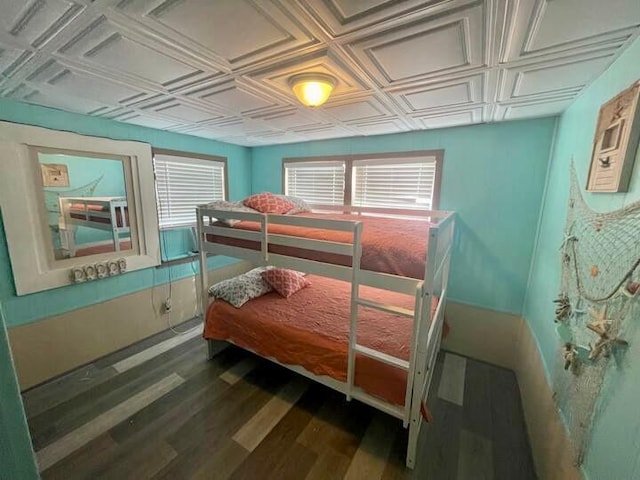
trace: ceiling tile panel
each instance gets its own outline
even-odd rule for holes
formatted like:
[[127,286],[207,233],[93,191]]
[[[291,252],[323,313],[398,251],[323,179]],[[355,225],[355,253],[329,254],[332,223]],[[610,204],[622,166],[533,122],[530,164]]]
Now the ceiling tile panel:
[[535,117],[540,117],[557,115],[570,105],[572,98],[550,101],[533,101],[508,104],[501,104],[497,105],[495,115],[495,120],[514,120]]
[[500,96],[501,101],[518,98],[543,95],[550,96],[572,92],[577,93],[606,68],[611,62],[614,51],[605,51],[595,55],[586,55],[569,57],[507,69],[503,74],[503,85]]
[[574,50],[578,52],[600,47],[607,43],[622,44],[632,36],[640,24],[640,5],[638,0],[617,0],[613,1],[583,0],[565,0],[561,1],[543,0],[519,0],[518,5],[519,14],[513,20],[513,32],[507,57],[502,61],[510,61],[542,54]]
[[423,79],[440,75],[455,73],[467,69],[483,66],[484,44],[484,21],[482,4],[478,3],[465,9],[447,15],[425,20],[371,36],[351,43],[346,47],[366,70],[372,73],[381,86],[389,86]]
[[391,114],[388,110],[377,98],[372,97],[370,98],[358,98],[340,102],[332,102],[326,105],[323,109],[327,114],[341,122],[359,122],[387,117]]
[[454,112],[443,113],[425,116],[417,119],[424,128],[443,128],[478,123],[482,121],[482,108],[478,107],[472,109]]
[[334,36],[338,38],[346,34],[369,27],[374,28],[382,24],[402,18],[411,18],[432,15],[469,3],[474,0],[406,0],[402,1],[390,0],[301,0],[305,7],[319,24]]
[[[357,135],[372,135],[559,114],[640,35],[640,9],[636,0],[218,0],[0,0],[0,97],[157,128],[246,145],[262,145]],[[303,108],[290,90],[289,81],[292,75],[311,72],[329,74],[337,80],[335,89],[326,105],[313,109]]]
[[403,110],[408,114],[413,114],[435,109],[450,108],[458,108],[462,106],[481,102],[483,98],[483,86],[484,76],[480,74],[469,77],[462,78],[442,83],[431,83],[413,86],[408,88],[396,89],[388,92],[396,99]]
[[149,26],[162,28],[172,36],[190,41],[198,49],[212,52],[233,66],[244,65],[262,58],[279,54],[298,48],[311,45],[317,42],[278,1],[264,2],[252,0],[218,0],[214,1],[192,0],[130,0],[121,4],[121,8],[125,13],[145,20]]

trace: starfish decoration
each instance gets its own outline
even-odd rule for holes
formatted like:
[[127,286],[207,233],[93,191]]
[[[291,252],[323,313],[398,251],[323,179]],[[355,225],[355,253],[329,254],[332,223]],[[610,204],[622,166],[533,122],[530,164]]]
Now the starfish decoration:
[[589,308],[589,313],[596,321],[587,324],[587,328],[596,333],[600,338],[592,345],[590,344],[589,360],[596,360],[602,353],[606,358],[610,355],[612,347],[616,345],[626,346],[629,343],[619,338],[610,335],[611,321],[606,318],[606,306],[599,312]]

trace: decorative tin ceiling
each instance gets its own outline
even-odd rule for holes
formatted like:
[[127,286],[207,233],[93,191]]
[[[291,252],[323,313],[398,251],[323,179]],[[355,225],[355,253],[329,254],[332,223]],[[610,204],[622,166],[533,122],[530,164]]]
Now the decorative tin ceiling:
[[[553,115],[565,109],[587,84],[597,77],[640,32],[640,2],[636,0],[403,0],[94,0],[0,0],[0,97],[243,145],[263,145],[328,138],[378,134]],[[329,73],[339,82],[327,105],[314,110],[300,106],[286,84],[291,75],[309,71]]]

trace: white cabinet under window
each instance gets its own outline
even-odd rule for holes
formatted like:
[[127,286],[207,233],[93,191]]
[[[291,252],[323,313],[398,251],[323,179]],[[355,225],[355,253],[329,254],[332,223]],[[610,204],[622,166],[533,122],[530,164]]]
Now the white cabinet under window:
[[156,193],[158,204],[159,226],[162,229],[193,225],[196,221],[195,206],[227,198],[226,167],[226,159],[222,157],[193,157],[186,154],[170,153],[163,151],[154,151],[154,169],[156,181]]

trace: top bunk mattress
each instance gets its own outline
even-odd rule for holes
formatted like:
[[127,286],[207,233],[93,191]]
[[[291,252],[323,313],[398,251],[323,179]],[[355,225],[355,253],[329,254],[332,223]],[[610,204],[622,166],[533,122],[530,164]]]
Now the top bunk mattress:
[[[361,269],[418,279],[424,278],[428,240],[429,222],[421,220],[341,214],[302,213],[295,216],[322,219],[358,221],[363,223]],[[349,232],[285,225],[269,224],[268,233],[286,235],[311,239],[345,243],[350,243],[353,235]],[[351,266],[351,258],[347,256],[295,247],[270,244],[268,252],[338,265]],[[210,242],[256,250],[260,250],[260,242],[209,234],[206,239]],[[261,231],[259,222],[242,221],[235,224],[232,228],[253,231]]]

